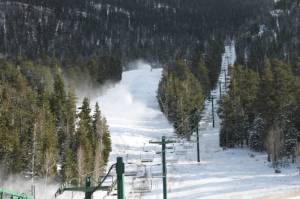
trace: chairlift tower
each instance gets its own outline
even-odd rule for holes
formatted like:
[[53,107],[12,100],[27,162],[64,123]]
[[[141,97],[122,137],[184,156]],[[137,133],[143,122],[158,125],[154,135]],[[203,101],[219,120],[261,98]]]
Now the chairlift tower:
[[157,144],[162,145],[162,168],[163,174],[162,172],[163,184],[163,199],[167,199],[167,176],[166,159],[166,144],[173,143],[177,142],[176,141],[168,140],[167,141],[165,136],[162,136],[162,140],[160,141],[150,141],[149,143],[153,144]]
[[[117,157],[117,163],[111,166],[107,174],[101,180],[96,186],[92,186],[92,178],[89,176],[87,176],[85,182],[85,186],[73,186],[72,183],[66,183],[62,185],[61,186],[56,193],[55,196],[56,197],[62,194],[63,192],[67,191],[71,191],[84,192],[85,194],[85,198],[83,199],[92,199],[92,196],[94,192],[101,190],[110,192],[115,188],[113,187],[117,186],[117,193],[118,199],[125,199],[124,188],[124,178],[125,168],[124,164],[123,159],[122,157]],[[117,178],[117,180],[113,182],[111,186],[102,186],[105,181],[110,175],[110,174],[114,168],[116,168]]]
[[214,97],[215,96],[211,95],[211,99],[212,109],[212,116],[213,128],[215,128],[215,117],[214,104]]

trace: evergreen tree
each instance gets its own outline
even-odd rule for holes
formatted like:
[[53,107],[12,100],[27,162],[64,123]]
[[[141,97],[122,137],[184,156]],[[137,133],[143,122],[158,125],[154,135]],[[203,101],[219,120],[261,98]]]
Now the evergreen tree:
[[109,156],[109,153],[112,151],[111,140],[110,134],[108,130],[107,122],[105,118],[104,117],[102,123],[102,127],[104,131],[104,132],[103,136],[102,141],[104,147],[103,152],[103,160],[105,163],[106,164],[108,160]]
[[66,102],[67,98],[65,88],[64,82],[62,76],[58,73],[55,78],[54,84],[53,89],[54,87],[54,91],[51,98],[51,109],[54,114],[56,127],[58,138],[58,143],[61,147],[59,152],[61,156],[63,156],[65,144],[65,141],[67,137],[65,128],[66,112]]
[[62,165],[62,175],[65,180],[67,180],[75,177],[79,174],[78,173],[76,169],[76,152],[73,151],[76,151],[76,133],[75,129],[76,117],[76,97],[73,91],[69,91],[67,98],[66,107],[67,112],[66,117],[66,133],[67,137],[65,141],[66,145],[65,150],[64,148],[64,153]]
[[271,64],[269,60],[267,60],[266,63],[264,71],[261,77],[260,86],[259,84],[258,99],[260,99],[256,101],[256,105],[257,111],[258,112],[262,114],[262,117],[268,119],[266,120],[267,126],[274,119],[274,115],[272,111],[270,110],[274,110],[276,108],[275,101],[275,93],[273,84],[274,80],[273,72],[272,71]]
[[80,177],[81,176],[93,171],[94,161],[93,153],[94,155],[93,146],[93,140],[92,119],[90,113],[91,111],[88,98],[84,98],[82,105],[80,109],[79,118],[78,128],[76,134],[77,157],[77,169],[79,173]]
[[58,142],[53,114],[51,112],[48,104],[44,104],[42,108],[37,115],[36,127],[35,132],[36,135],[35,140],[35,164],[35,172],[40,176],[52,176],[56,175],[56,165],[58,161]]
[[193,118],[192,114],[194,110],[202,111],[203,107],[204,97],[203,90],[201,84],[193,74],[190,69],[185,62],[181,60],[177,60],[172,66],[168,66],[165,70],[164,75],[159,85],[158,96],[159,103],[162,110],[166,115],[169,120],[173,123],[177,133],[182,136],[190,136],[194,130],[196,124]]
[[94,150],[95,161],[94,164],[94,172],[95,170],[94,176],[96,177],[100,176],[102,167],[103,167],[104,162],[103,155],[104,148],[103,143],[103,137],[106,129],[103,129],[103,123],[101,114],[100,109],[98,103],[96,103],[95,107],[95,111],[93,117],[93,132]]
[[284,140],[285,156],[292,157],[292,160],[294,163],[296,154],[298,140],[300,135],[299,131],[294,127],[290,126],[292,127],[287,128],[284,136]]
[[257,116],[254,121],[253,124],[253,126],[250,131],[249,140],[249,147],[254,150],[257,151],[263,151],[264,149],[264,141],[265,137],[264,133],[265,133],[264,127],[264,123],[263,119],[259,116]]

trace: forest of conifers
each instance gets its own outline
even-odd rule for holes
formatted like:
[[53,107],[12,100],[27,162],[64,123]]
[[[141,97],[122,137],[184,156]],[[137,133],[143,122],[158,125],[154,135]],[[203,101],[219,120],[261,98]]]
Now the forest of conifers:
[[299,115],[300,105],[300,26],[299,22],[300,16],[300,2],[296,0],[287,0],[285,1],[278,1],[270,12],[269,16],[259,20],[244,28],[244,33],[239,36],[237,41],[238,51],[238,60],[236,65],[231,69],[231,77],[230,90],[228,95],[222,99],[221,103],[220,116],[222,119],[222,127],[220,137],[221,146],[226,147],[247,146],[258,151],[266,151],[269,155],[269,160],[273,162],[275,167],[280,163],[288,161],[295,162],[295,157],[299,155],[300,127],[300,119]]
[[[26,176],[38,176],[58,177],[64,179],[68,179],[80,176],[91,171],[98,170],[94,175],[99,175],[103,169],[111,149],[110,142],[110,138],[105,118],[102,116],[98,105],[91,105],[86,97],[83,101],[78,114],[76,106],[77,101],[73,87],[68,88],[65,83],[61,66],[54,62],[46,63],[18,59],[17,61],[1,60],[0,75],[0,134],[1,138],[0,153],[1,169],[7,175],[17,173],[22,173]],[[91,106],[93,106],[95,111],[91,113]],[[60,172],[57,176],[57,168]]]
[[[0,5],[0,134],[1,138],[0,153],[0,163],[8,173],[22,173],[41,177],[46,175],[63,179],[69,179],[99,168],[100,174],[107,160],[110,149],[110,139],[106,121],[98,107],[92,114],[91,109],[98,106],[90,103],[87,98],[83,101],[80,110],[76,112],[76,96],[73,90],[76,85],[65,80],[83,80],[82,74],[88,75],[93,83],[101,85],[108,80],[119,81],[126,63],[141,58],[153,63],[158,63],[164,66],[164,74],[159,86],[158,99],[162,110],[177,130],[178,135],[190,135],[195,128],[195,121],[201,118],[190,117],[196,109],[201,111],[210,91],[217,83],[225,39],[235,40],[237,52],[237,65],[232,67],[229,93],[221,101],[220,116],[222,120],[220,143],[222,147],[232,147],[247,146],[255,150],[266,150],[274,162],[283,157],[295,157],[299,136],[300,122],[299,113],[300,37],[299,22],[300,8],[298,0],[282,0],[275,3],[271,0],[105,0],[57,0],[53,1],[23,0],[1,0]],[[56,173],[56,163],[61,166],[59,174]]]
[[[294,162],[296,157],[299,153],[298,145],[300,138],[300,119],[299,115],[300,107],[300,23],[300,2],[295,0],[283,0],[276,3],[272,2],[267,3],[264,11],[244,20],[244,24],[237,24],[230,34],[236,45],[237,60],[236,65],[231,67],[230,74],[231,78],[229,86],[229,93],[221,99],[221,106],[219,110],[219,115],[221,119],[220,145],[225,148],[240,147],[248,147],[257,151],[267,151],[270,160],[276,167],[279,163],[288,162]],[[160,101],[161,108],[173,123],[179,135],[190,136],[195,129],[195,118],[198,122],[201,117],[192,117],[196,110],[202,111],[204,98],[208,98],[210,89],[214,88],[217,82],[216,78],[221,64],[220,60],[213,58],[215,64],[209,65],[210,55],[205,51],[200,51],[194,55],[190,63],[183,63],[177,62],[166,68],[161,84],[158,97]],[[192,82],[198,80],[197,95],[192,90]],[[235,16],[241,19],[245,15],[241,12],[236,12]],[[242,3],[247,4],[247,0]],[[182,89],[187,87],[191,89]],[[223,49],[222,45],[218,46]]]

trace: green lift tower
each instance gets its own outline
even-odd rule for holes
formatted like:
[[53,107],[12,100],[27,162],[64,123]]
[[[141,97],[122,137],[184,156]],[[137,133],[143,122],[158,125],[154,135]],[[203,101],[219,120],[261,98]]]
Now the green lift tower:
[[[118,199],[125,199],[124,188],[124,176],[125,168],[122,156],[117,158],[117,163],[111,166],[108,172],[101,180],[96,186],[92,186],[92,178],[89,176],[86,177],[85,185],[83,186],[73,186],[72,183],[66,183],[62,185],[56,193],[55,196],[56,197],[60,195],[64,192],[66,191],[83,192],[85,193],[85,198],[83,199],[91,199],[94,192],[101,190],[106,191],[112,191],[112,190],[116,185],[117,187]],[[116,168],[117,178],[117,180],[113,182],[110,186],[103,186],[103,184],[107,178],[111,175],[111,173],[114,168]]]

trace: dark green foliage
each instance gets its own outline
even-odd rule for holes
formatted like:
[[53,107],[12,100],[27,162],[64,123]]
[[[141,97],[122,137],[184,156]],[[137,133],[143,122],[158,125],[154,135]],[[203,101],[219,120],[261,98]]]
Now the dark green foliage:
[[1,27],[0,38],[0,51],[3,55],[12,56],[24,56],[32,58],[39,58],[46,55],[60,60],[71,59],[76,63],[75,58],[84,57],[102,56],[106,55],[116,57],[125,62],[141,57],[149,61],[158,61],[167,62],[177,57],[189,58],[195,48],[210,40],[223,40],[227,35],[231,35],[246,21],[250,21],[258,15],[265,12],[271,0],[218,0],[143,0],[135,1],[113,0],[90,0],[80,1],[76,0],[50,1],[22,0],[9,0],[1,2],[0,9],[2,13],[1,20],[6,22],[5,28]]
[[97,82],[102,83],[110,77],[109,80],[113,80],[117,81],[121,79],[122,69],[120,61],[114,58],[110,57],[102,57],[97,59],[95,58],[90,59],[87,64],[87,67],[90,73],[91,77],[95,77],[94,78]]
[[107,129],[108,127],[106,123],[106,121],[104,118],[103,123],[105,129],[106,127],[106,130],[103,135],[102,142],[104,147],[103,152],[103,159],[105,163],[107,162],[109,157],[109,153],[110,153],[112,149],[111,144],[111,139],[110,134]]
[[[66,116],[66,93],[64,83],[61,75],[57,74],[55,78],[54,85],[54,91],[52,95],[50,100],[51,108],[52,112],[54,113],[55,119],[56,130],[58,134],[58,142],[60,146],[64,145],[64,142],[67,136],[65,130],[64,131]],[[60,150],[60,154],[64,153]]]
[[81,110],[78,116],[79,118],[78,129],[76,133],[76,138],[77,160],[77,169],[79,173],[80,176],[93,171],[93,164],[94,160],[93,151],[93,138],[92,121],[91,114],[90,116],[91,111],[89,103],[89,99],[85,98],[80,109]]
[[294,157],[296,154],[297,147],[298,141],[298,139],[300,135],[299,130],[291,126],[289,126],[284,133],[284,150],[285,148],[284,155],[295,158]]
[[265,127],[263,119],[261,117],[257,116],[253,122],[252,128],[250,129],[249,136],[249,147],[254,150],[257,151],[263,151],[264,149],[265,130],[264,127]]
[[230,92],[222,99],[219,114],[222,121],[220,140],[220,145],[226,147],[231,147],[247,145],[251,148],[257,151],[265,150],[272,155],[272,159],[275,163],[280,158],[286,156],[294,158],[299,137],[299,130],[296,125],[299,124],[299,117],[296,117],[299,105],[298,97],[299,93],[298,89],[299,87],[298,77],[292,74],[291,66],[283,62],[277,60],[265,61],[264,71],[259,74],[250,69],[236,65],[231,76]]
[[202,88],[200,83],[197,79],[193,74],[189,68],[183,61],[177,60],[176,63],[165,68],[163,77],[159,85],[158,98],[161,108],[167,117],[173,124],[175,128],[177,133],[182,136],[189,136],[194,131],[196,123],[194,116],[195,110],[201,111],[203,108],[204,96]]
[[299,0],[279,0],[272,6],[266,10],[265,14],[261,15],[255,20],[244,24],[243,31],[237,39],[237,46],[238,62],[249,67],[256,67],[252,69],[260,72],[264,70],[265,62],[265,58],[280,59],[291,65],[296,65],[300,52],[300,34],[299,27],[300,11]]
[[[105,118],[103,117],[102,117],[98,103],[96,103],[95,108],[95,112],[93,116],[93,131],[95,143],[94,143],[96,151],[95,154],[96,157],[99,156],[102,162],[99,162],[99,164],[102,163],[106,164],[106,163],[108,160],[109,154],[111,151],[111,143],[110,134],[108,128],[107,122]],[[95,171],[97,168],[98,167],[95,167]],[[98,146],[99,148],[99,150],[97,150]]]
[[[77,121],[76,106],[76,97],[72,90],[67,92],[64,81],[60,72],[60,68],[56,66],[56,74],[52,75],[51,71],[53,68],[43,64],[21,59],[15,62],[4,60],[0,60],[0,156],[0,162],[7,175],[14,173],[20,173],[31,174],[42,177],[43,176],[53,177],[60,174],[64,179],[68,179],[76,177],[80,174],[88,173],[97,169],[100,171],[106,163],[109,153],[111,150],[109,133],[105,118],[102,117],[98,106],[96,108],[96,112],[94,118],[91,117],[91,111],[88,99],[85,99],[82,106]],[[61,170],[57,172],[57,163],[62,166]],[[101,149],[98,155],[97,147]],[[79,152],[84,152],[84,154],[78,155]],[[78,128],[75,127],[78,120]],[[82,169],[78,167],[82,163]],[[94,157],[100,155],[98,159]],[[97,159],[98,164],[94,164]],[[102,174],[98,171],[97,175]]]
[[115,82],[121,80],[122,74],[122,68],[120,60],[116,58],[105,56],[101,57],[94,57],[87,59],[76,59],[76,60],[74,65],[74,60],[68,60],[63,62],[63,72],[65,76],[69,79],[72,84],[76,86],[80,86],[79,82],[91,83],[97,86],[104,83],[106,81],[111,81]]

